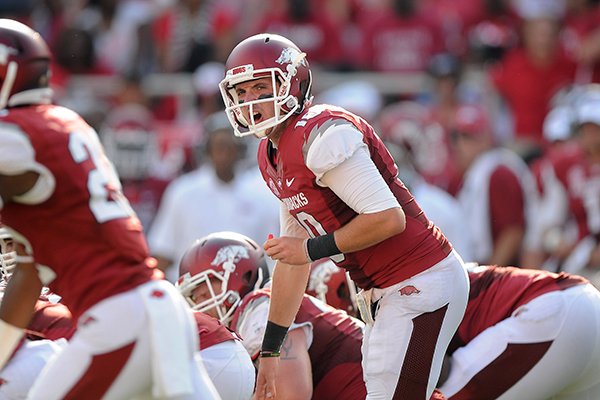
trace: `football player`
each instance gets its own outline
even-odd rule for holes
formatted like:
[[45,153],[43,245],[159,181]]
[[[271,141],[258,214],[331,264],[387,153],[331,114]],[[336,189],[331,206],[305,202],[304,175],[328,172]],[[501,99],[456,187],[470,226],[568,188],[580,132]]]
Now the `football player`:
[[[254,361],[258,358],[262,339],[266,326],[271,293],[269,288],[261,288],[269,278],[264,252],[253,240],[241,234],[230,232],[218,232],[199,239],[187,250],[181,261],[178,288],[194,309],[213,315],[238,332],[243,339],[243,344]],[[297,315],[283,344],[281,356],[281,367],[277,381],[278,398],[333,399],[365,399],[366,391],[362,376],[360,348],[364,324],[359,321],[311,296],[304,295]]]
[[77,331],[64,349],[44,370],[29,394],[29,399],[125,399],[148,394],[181,399],[214,398],[219,397],[205,372],[200,371],[194,359],[197,345],[197,331],[188,307],[175,289],[151,268],[147,247],[139,221],[123,194],[113,166],[106,156],[96,133],[81,117],[71,110],[52,104],[52,90],[48,87],[50,52],[40,34],[14,20],[0,19],[0,204],[3,222],[27,240],[28,258],[18,263],[7,285],[0,309],[0,368],[4,365],[23,335],[42,287],[47,286],[60,296],[78,324]]
[[260,354],[261,358],[257,381],[257,399],[276,397],[275,380],[280,363],[279,356],[287,332],[303,300],[311,262],[328,256],[339,266],[349,271],[353,280],[363,291],[359,295],[364,320],[368,321],[363,343],[363,366],[369,399],[397,397],[426,400],[432,394],[439,375],[445,350],[461,319],[467,302],[468,282],[463,262],[439,229],[428,219],[398,176],[398,168],[374,129],[363,119],[343,109],[328,105],[311,105],[312,74],[306,55],[290,40],[276,34],[259,34],[243,40],[232,51],[226,63],[226,77],[219,83],[228,116],[236,134],[240,136],[253,135],[265,139],[259,145],[258,164],[266,184],[281,202],[281,236],[267,240],[264,247],[268,255],[275,260],[269,315]]
[[439,389],[451,400],[484,399],[520,400],[525,399],[569,399],[576,400],[600,398],[600,293],[584,278],[576,275],[510,267],[482,266],[473,265],[469,272],[471,287],[469,301],[465,315],[450,346],[450,371],[447,379]]
[[[69,311],[64,306],[40,299],[36,304],[36,309],[33,320],[26,329],[27,335],[23,338],[5,366],[0,371],[0,399],[24,399],[42,370],[52,356],[58,353],[66,343],[65,339],[73,334],[74,328]],[[16,243],[12,235],[6,227],[0,225],[0,303],[3,296],[3,291],[17,263]]]

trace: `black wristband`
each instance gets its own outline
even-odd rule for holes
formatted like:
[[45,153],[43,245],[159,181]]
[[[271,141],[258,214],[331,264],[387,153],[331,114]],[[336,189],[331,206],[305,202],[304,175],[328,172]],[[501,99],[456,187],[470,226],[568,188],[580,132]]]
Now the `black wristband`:
[[341,253],[335,242],[334,236],[333,232],[328,234],[309,239],[306,244],[309,257],[313,261],[315,261],[325,257],[336,255]]
[[288,331],[288,327],[281,326],[268,320],[261,348],[261,352],[279,353],[282,345],[286,337]]

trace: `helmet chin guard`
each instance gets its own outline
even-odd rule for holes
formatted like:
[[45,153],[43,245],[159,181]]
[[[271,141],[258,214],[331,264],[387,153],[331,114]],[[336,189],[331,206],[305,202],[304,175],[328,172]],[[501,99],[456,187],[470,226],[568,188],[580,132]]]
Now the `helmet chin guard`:
[[[224,79],[220,82],[219,86],[225,105],[225,110],[236,135],[241,137],[251,135],[264,138],[267,130],[281,124],[293,115],[301,112],[306,104],[311,98],[312,76],[306,56],[295,44],[282,36],[271,34],[259,34],[246,39],[238,44],[229,57],[226,64],[227,71]],[[248,102],[240,103],[235,88],[238,84],[261,78],[270,78],[272,87],[272,95],[259,98]],[[262,104],[272,102],[273,110],[273,117],[256,123],[254,119],[254,109],[257,104]]]
[[14,243],[13,238],[10,232],[4,227],[0,227],[0,282],[7,283],[13,271],[17,264],[17,254]]

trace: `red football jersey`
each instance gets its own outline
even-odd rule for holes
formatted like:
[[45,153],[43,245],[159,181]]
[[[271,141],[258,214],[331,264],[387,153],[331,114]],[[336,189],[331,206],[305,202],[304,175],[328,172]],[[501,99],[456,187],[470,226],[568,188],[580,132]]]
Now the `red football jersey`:
[[577,223],[580,239],[590,234],[600,234],[600,190],[600,168],[588,162],[582,149],[580,148],[568,148],[559,154],[551,161],[553,165],[556,176],[567,192],[570,213]]
[[540,270],[524,269],[512,267],[481,266],[469,271],[470,293],[467,308],[454,340],[459,340],[451,346],[457,345],[461,346],[469,342],[486,329],[511,316],[511,314],[521,306],[546,293],[558,290],[563,290],[576,285],[588,283],[586,279],[579,276],[562,273],[558,274]]
[[61,338],[70,339],[76,330],[76,326],[69,310],[66,306],[60,303],[55,303],[41,299],[36,302],[32,319],[26,330],[27,338],[31,340],[42,339],[56,340]]
[[[305,294],[294,322],[299,325],[308,324],[312,325],[313,339],[308,350],[311,362],[313,383],[313,400],[328,400],[332,399],[361,400],[366,397],[366,388],[363,381],[361,346],[363,334],[361,323],[344,312],[334,308],[311,296]],[[238,323],[244,323],[243,319],[252,318],[245,314],[252,303],[263,298],[270,298],[270,289],[261,289],[248,294],[235,312],[232,322],[232,329],[236,329]],[[261,332],[258,336],[263,337]]]
[[[37,264],[51,269],[55,275],[48,287],[62,297],[62,301],[71,311],[75,319],[89,307],[108,297],[131,289],[152,279],[153,270],[147,265],[148,250],[140,223],[122,193],[120,184],[112,165],[105,155],[95,131],[75,113],[65,108],[53,105],[37,105],[10,109],[0,116],[0,122],[7,134],[0,135],[0,146],[14,146],[15,141],[21,143],[20,148],[32,149],[35,160],[31,161],[44,176],[51,176],[53,183],[50,187],[47,199],[34,202],[7,202],[2,211],[2,222],[20,233],[29,241]],[[5,145],[2,141],[13,139]]]
[[307,109],[292,121],[282,135],[276,151],[269,140],[261,141],[258,151],[258,163],[264,179],[270,189],[287,207],[290,213],[313,237],[333,232],[346,224],[358,214],[329,189],[317,184],[315,175],[306,165],[305,157],[315,137],[336,123],[350,123],[363,134],[363,142],[367,145],[372,160],[406,214],[406,227],[403,232],[366,249],[352,253],[331,257],[338,266],[347,269],[358,286],[367,289],[373,287],[384,288],[400,282],[429,268],[446,257],[452,249],[451,245],[441,232],[425,215],[408,190],[398,178],[398,170],[389,152],[371,126],[361,118],[337,107],[318,105]]
[[197,311],[193,312],[196,321],[200,339],[200,349],[202,350],[220,343],[231,340],[239,340],[239,337],[222,324],[219,320],[207,314]]

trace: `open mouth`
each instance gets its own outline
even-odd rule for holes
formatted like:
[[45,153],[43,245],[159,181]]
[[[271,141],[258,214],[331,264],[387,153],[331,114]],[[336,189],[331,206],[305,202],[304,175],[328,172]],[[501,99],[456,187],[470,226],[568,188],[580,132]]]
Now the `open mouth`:
[[254,112],[253,115],[253,120],[255,124],[259,123],[262,118],[262,114],[259,112]]

